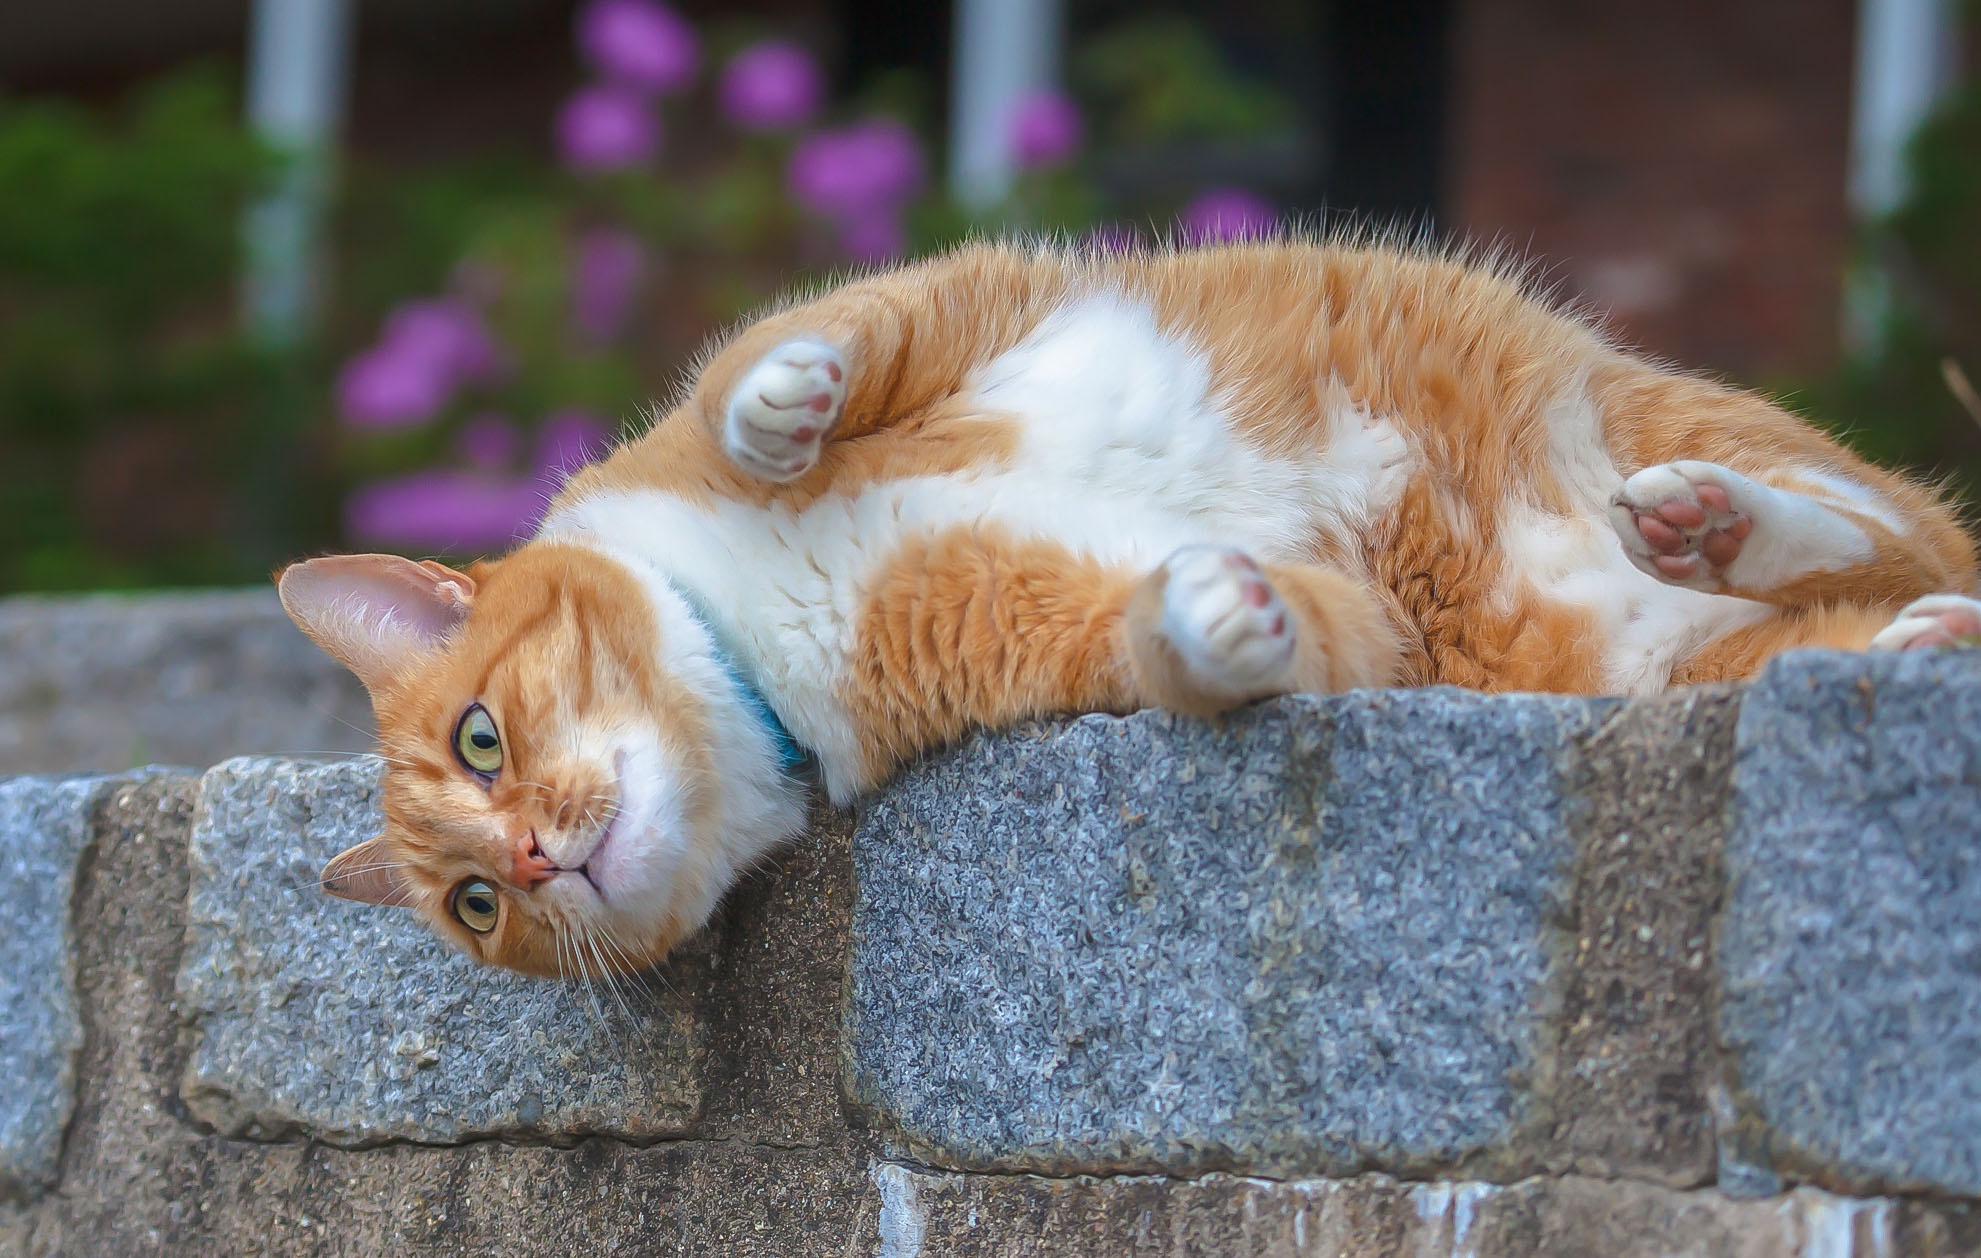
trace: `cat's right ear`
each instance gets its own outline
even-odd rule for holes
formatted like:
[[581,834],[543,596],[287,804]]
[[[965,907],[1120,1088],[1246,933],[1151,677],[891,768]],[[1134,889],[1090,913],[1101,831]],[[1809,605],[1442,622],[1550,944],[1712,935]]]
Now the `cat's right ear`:
[[381,836],[357,844],[334,857],[325,867],[320,878],[321,889],[329,895],[363,903],[393,906],[408,906],[413,903],[412,886],[400,875],[404,863],[394,859]]
[[299,627],[330,654],[348,667],[373,694],[444,644],[467,617],[476,588],[473,578],[433,561],[418,562],[392,555],[348,555],[314,559],[292,564],[281,573],[277,583],[282,605]]

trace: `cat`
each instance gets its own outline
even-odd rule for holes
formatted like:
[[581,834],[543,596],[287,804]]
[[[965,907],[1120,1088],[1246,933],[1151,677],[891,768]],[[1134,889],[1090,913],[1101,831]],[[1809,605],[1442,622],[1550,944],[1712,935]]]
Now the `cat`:
[[465,571],[381,554],[308,559],[279,574],[280,598],[294,620],[368,687],[386,760],[383,833],[328,863],[324,889],[357,901],[410,906],[471,956],[539,975],[642,969],[698,928],[739,875],[803,827],[811,779],[842,804],[965,732],[1047,714],[1162,707],[1206,716],[1279,693],[1448,682],[1489,691],[1632,693],[1751,674],[1770,654],[1799,645],[1902,650],[1981,633],[1974,545],[1935,493],[1873,466],[1767,400],[1651,364],[1526,291],[1513,275],[1445,253],[1365,243],[1281,241],[1119,255],[986,243],[858,280],[767,314],[706,358],[695,383],[650,430],[567,480],[530,541]]

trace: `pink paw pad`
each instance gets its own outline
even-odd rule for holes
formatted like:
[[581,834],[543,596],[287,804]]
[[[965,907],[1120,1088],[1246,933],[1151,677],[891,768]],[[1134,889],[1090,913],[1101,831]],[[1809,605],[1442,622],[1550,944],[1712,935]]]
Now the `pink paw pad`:
[[838,423],[846,395],[845,372],[834,347],[800,338],[777,347],[745,375],[728,410],[724,426],[724,448],[738,464],[762,479],[784,483],[804,474],[820,461],[823,440]]
[[1738,558],[1755,525],[1751,515],[1736,504],[1733,493],[1722,481],[1739,482],[1738,475],[1712,464],[1691,461],[1650,467],[1631,476],[1617,494],[1611,508],[1627,551],[1640,567],[1671,582],[1711,588]]
[[1189,663],[1201,683],[1218,692],[1247,696],[1271,691],[1291,661],[1294,644],[1289,612],[1257,562],[1235,548],[1202,545],[1183,548],[1165,561],[1164,634]]

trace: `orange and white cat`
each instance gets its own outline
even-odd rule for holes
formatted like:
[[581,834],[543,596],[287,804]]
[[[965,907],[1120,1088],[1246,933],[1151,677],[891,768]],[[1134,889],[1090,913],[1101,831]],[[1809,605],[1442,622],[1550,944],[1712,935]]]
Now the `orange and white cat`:
[[1265,243],[1118,257],[989,244],[857,281],[763,317],[711,356],[691,390],[648,432],[568,481],[532,541],[465,572],[383,555],[296,563],[278,582],[289,614],[369,687],[387,760],[384,833],[333,860],[323,878],[332,894],[413,907],[471,955],[534,973],[569,974],[644,967],[702,924],[726,888],[805,822],[810,760],[831,799],[844,802],[966,731],[1049,713],[1167,708],[1208,715],[1275,693],[1445,682],[1483,689],[1631,693],[1745,674],[1792,645],[1904,649],[1981,632],[1974,546],[1935,494],[1861,460],[1766,400],[1647,364],[1493,272],[1444,256],[1347,245]]

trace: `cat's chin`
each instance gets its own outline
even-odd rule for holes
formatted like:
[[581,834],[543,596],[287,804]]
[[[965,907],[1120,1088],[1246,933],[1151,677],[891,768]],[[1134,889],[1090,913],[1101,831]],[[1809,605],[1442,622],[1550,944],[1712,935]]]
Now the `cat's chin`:
[[613,760],[618,805],[611,821],[586,861],[583,874],[604,910],[612,916],[650,928],[675,916],[676,880],[689,843],[683,790],[678,772],[659,749],[631,745],[620,748]]

